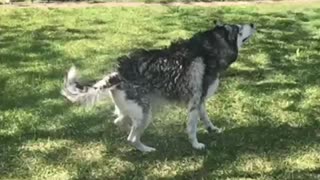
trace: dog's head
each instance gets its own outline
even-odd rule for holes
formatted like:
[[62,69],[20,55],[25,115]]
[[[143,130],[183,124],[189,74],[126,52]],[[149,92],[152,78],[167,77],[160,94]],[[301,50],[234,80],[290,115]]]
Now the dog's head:
[[256,28],[254,24],[223,24],[219,22],[216,22],[216,27],[214,28],[222,33],[223,33],[224,38],[225,38],[230,42],[234,44],[235,42],[237,45],[237,49],[241,48],[242,45],[250,39],[255,32],[256,30]]

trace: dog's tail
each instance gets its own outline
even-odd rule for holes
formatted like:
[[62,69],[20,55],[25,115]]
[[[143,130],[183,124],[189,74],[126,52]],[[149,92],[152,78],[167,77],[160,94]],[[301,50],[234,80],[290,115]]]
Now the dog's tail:
[[64,82],[64,86],[62,90],[61,89],[61,94],[67,99],[73,103],[75,103],[87,106],[91,106],[104,99],[109,95],[108,90],[121,82],[120,77],[117,72],[112,73],[105,76],[100,80],[95,82],[95,83],[87,85],[82,84],[79,82],[79,78],[75,67],[73,66],[72,66],[65,77]]

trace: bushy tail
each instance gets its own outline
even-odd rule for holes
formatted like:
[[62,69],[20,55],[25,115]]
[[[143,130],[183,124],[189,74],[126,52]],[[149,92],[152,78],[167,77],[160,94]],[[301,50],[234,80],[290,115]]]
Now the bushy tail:
[[75,66],[71,67],[66,76],[64,80],[64,86],[62,90],[61,89],[61,94],[66,98],[73,103],[77,103],[82,105],[91,106],[104,99],[108,96],[108,90],[121,82],[119,75],[115,72],[105,76],[100,80],[90,85],[86,85],[79,83],[79,79]]

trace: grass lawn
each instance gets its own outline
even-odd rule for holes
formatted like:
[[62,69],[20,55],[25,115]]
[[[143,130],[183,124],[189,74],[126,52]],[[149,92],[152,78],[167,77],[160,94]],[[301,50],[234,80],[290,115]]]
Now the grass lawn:
[[[279,6],[199,8],[184,7],[96,8],[62,9],[0,8],[0,179],[144,179],[207,179],[320,180],[320,80],[319,76],[320,58],[320,2],[311,6],[299,6],[293,5]],[[184,109],[174,108],[158,115],[143,137],[145,143],[157,148],[156,152],[142,155],[126,143],[126,135],[118,130],[113,124],[113,107],[109,101],[92,109],[86,109],[66,103],[59,93],[65,72],[74,62],[82,71],[86,78],[98,78],[105,72],[110,72],[116,63],[116,57],[127,54],[135,48],[161,48],[180,38],[188,38],[197,32],[212,27],[214,19],[222,19],[226,22],[255,22],[261,31],[241,50],[241,55],[237,62],[224,74],[217,95],[208,102],[209,115],[216,125],[226,129],[222,134],[207,134],[202,126],[199,131],[199,140],[208,145],[205,151],[193,150],[185,134],[186,113]]]
[[[0,0],[0,5],[3,4],[9,3],[10,1],[13,2],[25,2],[29,3],[54,2],[87,2],[92,3],[111,2],[136,2],[155,3],[164,3],[181,2],[185,3],[198,2],[226,2],[226,1],[230,2],[234,2],[247,1],[245,2],[252,1],[258,1],[256,0]],[[269,0],[259,0],[262,1],[271,1]],[[295,0],[288,0],[290,1],[294,1]],[[279,1],[283,1],[281,0],[276,0]]]

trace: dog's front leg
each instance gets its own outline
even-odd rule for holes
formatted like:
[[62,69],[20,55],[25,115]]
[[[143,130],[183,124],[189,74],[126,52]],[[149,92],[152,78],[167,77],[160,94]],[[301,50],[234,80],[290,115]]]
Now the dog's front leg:
[[222,131],[222,129],[217,127],[213,125],[208,116],[205,106],[205,102],[203,102],[202,104],[201,102],[200,111],[200,118],[204,124],[208,132],[210,132],[214,131],[218,133],[221,133]]
[[188,118],[189,118],[187,126],[187,130],[189,138],[190,141],[193,147],[193,148],[198,149],[204,149],[205,147],[206,146],[202,143],[198,142],[197,135],[197,127],[199,119],[200,111],[200,106],[195,104],[196,103],[191,103],[189,106],[188,110],[189,110]]

